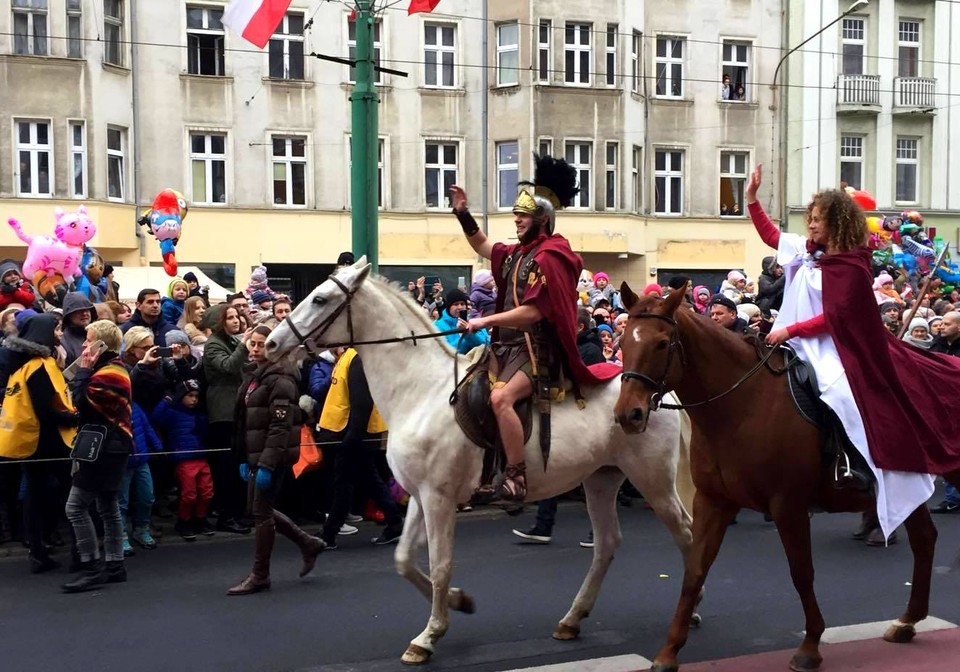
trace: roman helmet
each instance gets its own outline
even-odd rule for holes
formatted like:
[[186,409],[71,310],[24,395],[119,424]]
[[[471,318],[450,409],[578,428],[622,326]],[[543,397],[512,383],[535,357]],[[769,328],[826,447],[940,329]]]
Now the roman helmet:
[[520,191],[513,208],[514,214],[527,214],[533,217],[534,225],[525,236],[530,240],[520,241],[525,244],[537,236],[540,230],[545,230],[549,236],[554,233],[556,212],[569,206],[580,189],[577,182],[577,171],[564,160],[545,155],[534,154],[535,166],[534,180],[519,182]]

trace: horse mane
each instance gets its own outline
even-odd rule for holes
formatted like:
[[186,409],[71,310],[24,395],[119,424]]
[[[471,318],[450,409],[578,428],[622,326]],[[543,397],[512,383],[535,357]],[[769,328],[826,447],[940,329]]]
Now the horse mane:
[[[411,298],[407,290],[398,283],[380,275],[371,274],[367,280],[389,295],[397,299],[397,303],[410,314],[416,317],[427,333],[437,333],[437,329],[434,323],[426,313]],[[455,351],[444,338],[436,338],[451,357],[456,355]]]

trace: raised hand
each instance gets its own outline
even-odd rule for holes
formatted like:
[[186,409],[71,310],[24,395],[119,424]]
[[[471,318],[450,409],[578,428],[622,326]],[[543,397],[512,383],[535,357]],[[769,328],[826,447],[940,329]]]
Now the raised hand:
[[467,208],[467,197],[465,191],[458,186],[454,185],[449,188],[450,201],[453,209],[458,212],[464,212]]
[[762,164],[758,164],[750,176],[747,183],[745,191],[746,201],[749,204],[757,201],[757,193],[762,181]]

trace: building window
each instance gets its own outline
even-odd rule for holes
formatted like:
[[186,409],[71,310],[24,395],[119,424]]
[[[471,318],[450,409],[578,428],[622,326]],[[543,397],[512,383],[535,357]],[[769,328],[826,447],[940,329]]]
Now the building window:
[[841,188],[848,186],[858,190],[862,188],[863,164],[863,136],[842,135],[840,139],[840,174]]
[[112,65],[123,66],[124,61],[123,57],[124,53],[123,43],[124,39],[123,30],[124,19],[123,14],[123,0],[104,0],[104,62]]
[[71,165],[71,197],[76,198],[87,197],[86,148],[85,124],[81,121],[69,122],[69,130]]
[[683,98],[683,71],[684,39],[675,37],[658,37],[656,43],[656,95],[660,97],[677,98]]
[[750,43],[743,42],[724,41],[722,49],[723,60],[722,65],[722,77],[724,84],[729,83],[729,95],[728,100],[735,101],[748,101],[747,92]]
[[107,127],[107,157],[108,179],[108,199],[113,200],[125,200],[125,167],[126,129]]
[[212,134],[190,133],[190,156],[192,177],[193,199],[194,203],[215,204],[221,204],[226,203],[226,136],[222,134]]
[[683,208],[683,158],[684,152],[680,150],[655,150],[655,213],[659,215],[681,215]]
[[516,22],[497,25],[497,84],[501,86],[519,84],[519,28]]
[[301,80],[305,79],[304,36],[304,15],[299,13],[289,13],[285,15],[269,43],[269,77],[274,79]]
[[[386,142],[384,138],[378,138],[378,208],[382,209],[386,207],[385,199],[386,191],[386,177],[385,170],[386,166],[385,153]],[[352,168],[352,138],[348,137],[348,146],[350,163]]]
[[538,30],[538,82],[546,84],[550,83],[552,28],[552,24],[550,20],[540,20]]
[[860,17],[849,17],[843,19],[842,28],[842,74],[847,75],[859,75],[864,73],[865,34],[865,19]]
[[516,199],[519,175],[519,146],[517,141],[510,142],[497,143],[496,147],[497,155],[498,197],[498,208],[503,209],[511,208]]
[[424,27],[424,38],[425,86],[430,87],[438,87],[451,88],[456,86],[455,66],[456,54],[456,25],[426,23]]
[[565,160],[577,171],[578,183],[580,190],[574,199],[571,207],[586,209],[590,207],[591,181],[591,164],[592,144],[587,142],[567,142],[565,146]]
[[641,88],[640,56],[642,41],[642,34],[638,31],[634,30],[632,35],[631,48],[631,91],[634,93],[639,93]]
[[47,36],[47,0],[12,0],[13,18],[14,53],[22,55],[48,55]]
[[608,142],[606,145],[606,161],[605,184],[606,188],[605,197],[605,209],[616,209],[617,205],[617,171],[619,148],[618,142]]
[[633,146],[632,151],[631,185],[632,189],[632,195],[633,211],[639,213],[642,209],[641,169],[642,149],[638,146]]
[[67,24],[67,56],[73,58],[79,58],[83,55],[82,13],[81,0],[67,0],[66,8]]
[[920,23],[916,21],[908,21],[900,20],[899,26],[898,77],[919,77],[920,32]]
[[616,24],[608,24],[606,32],[606,82],[607,86],[615,86],[617,75],[617,48],[619,33],[619,26]]
[[306,175],[307,171],[306,148],[306,139],[302,137],[294,137],[272,136],[272,147],[273,201],[275,205],[292,206],[306,206]]
[[16,121],[17,137],[16,155],[19,168],[18,173],[17,190],[18,196],[53,196],[52,173],[53,148],[49,122]]
[[553,156],[553,140],[550,138],[541,137],[538,142],[538,153],[540,157],[547,156]]
[[576,85],[589,85],[591,81],[591,65],[592,61],[591,38],[591,24],[575,23],[567,23],[565,31],[565,45],[564,49],[565,61],[565,83]]
[[918,180],[919,176],[918,163],[918,139],[898,137],[896,143],[896,202],[914,203],[918,201]]
[[739,217],[744,215],[745,211],[744,191],[747,178],[747,168],[749,156],[747,152],[720,152],[720,198],[719,211],[721,216],[734,216]]
[[454,143],[444,143],[428,142],[425,148],[425,160],[426,206],[432,208],[449,207],[449,188],[457,183],[458,167],[458,145]]
[[224,64],[224,42],[225,34],[221,21],[223,13],[223,8],[187,6],[187,35],[188,57],[188,73],[193,75],[220,76],[225,75]]
[[[377,67],[381,66],[381,61],[383,48],[382,37],[382,21],[378,19],[374,21],[373,32],[374,63]],[[348,57],[351,61],[356,59],[356,39],[357,21],[348,21]],[[348,81],[351,83],[356,83],[356,71],[354,66],[349,67]],[[378,84],[382,84],[382,72],[374,68],[373,77],[374,82]]]

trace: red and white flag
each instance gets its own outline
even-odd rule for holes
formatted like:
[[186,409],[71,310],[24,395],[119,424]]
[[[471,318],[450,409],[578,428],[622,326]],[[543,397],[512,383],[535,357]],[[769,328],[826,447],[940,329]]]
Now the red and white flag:
[[292,0],[232,0],[227,7],[222,18],[222,23],[232,31],[259,48],[264,48],[280,24]]

